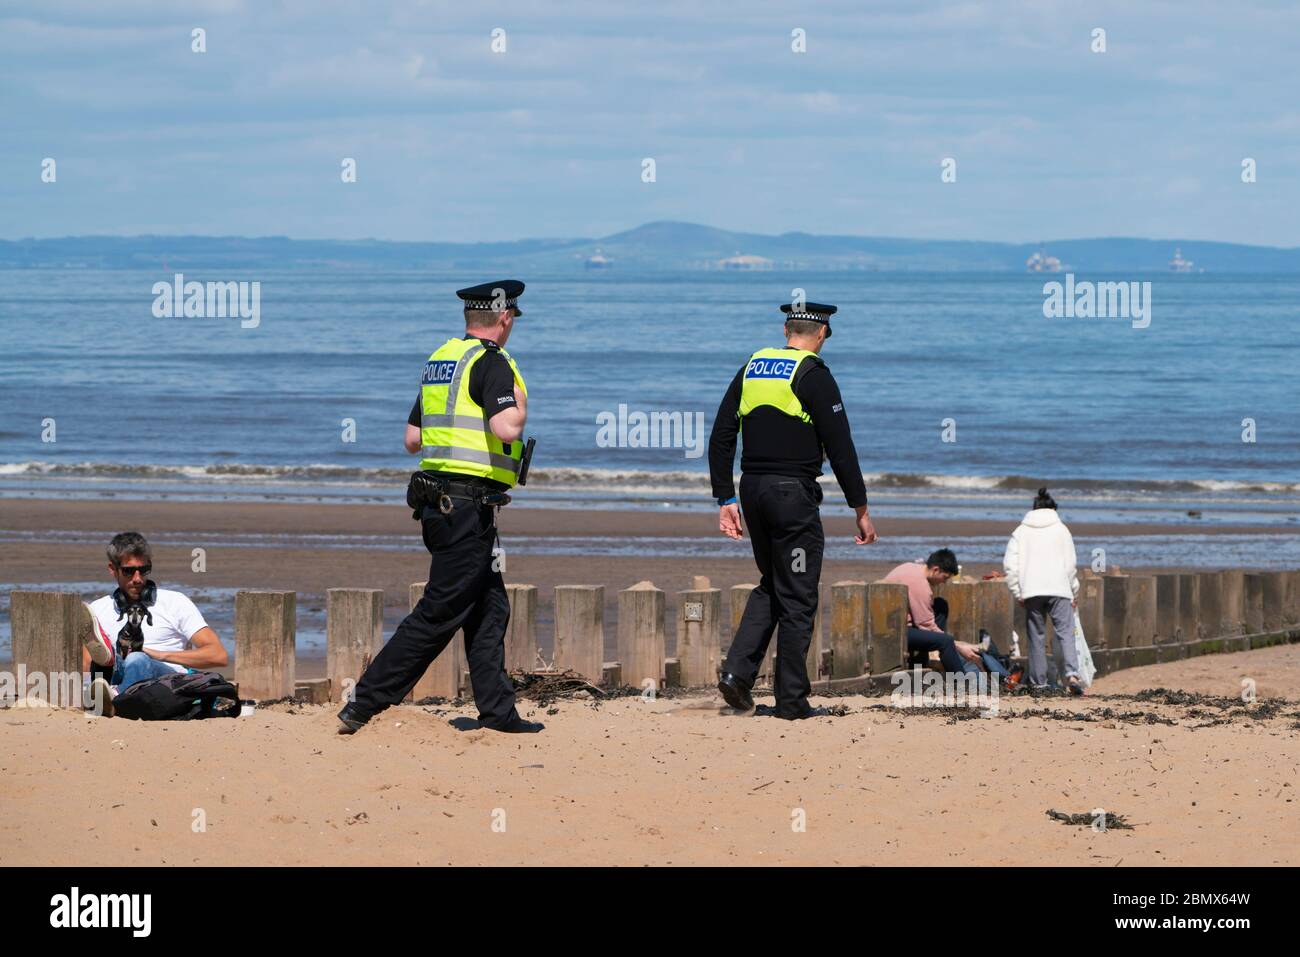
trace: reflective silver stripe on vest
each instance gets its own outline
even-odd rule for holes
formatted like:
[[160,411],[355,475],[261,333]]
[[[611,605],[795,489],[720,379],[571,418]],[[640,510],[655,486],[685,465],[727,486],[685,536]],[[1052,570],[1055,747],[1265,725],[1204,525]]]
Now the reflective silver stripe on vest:
[[485,431],[485,422],[483,418],[478,416],[454,415],[422,415],[422,428],[461,428],[476,431]]
[[458,362],[454,372],[452,381],[449,388],[445,412],[448,416],[453,414],[461,380],[465,370],[474,356],[483,351],[484,347],[480,342],[465,352]]
[[[464,371],[468,367],[470,360],[486,347],[479,343],[465,352],[459,359],[450,384],[444,414],[421,413],[421,429],[462,428],[485,433],[490,443],[495,439],[484,418],[455,414],[456,400]],[[421,456],[426,459],[438,457],[437,452],[445,447],[422,446]],[[490,454],[473,450],[465,450],[468,454],[460,457],[466,460],[476,462],[481,461],[477,456]]]
[[481,450],[452,446],[423,446],[422,457],[426,459],[440,459],[465,461],[488,465],[494,468],[499,468],[517,475],[520,463],[509,455]]

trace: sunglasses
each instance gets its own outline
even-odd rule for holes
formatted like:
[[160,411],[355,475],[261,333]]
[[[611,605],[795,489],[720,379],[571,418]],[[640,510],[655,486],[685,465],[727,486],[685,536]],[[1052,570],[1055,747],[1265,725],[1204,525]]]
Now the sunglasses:
[[118,572],[125,577],[132,579],[137,572],[143,577],[147,577],[152,571],[152,564],[146,564],[144,565],[132,566],[118,565]]

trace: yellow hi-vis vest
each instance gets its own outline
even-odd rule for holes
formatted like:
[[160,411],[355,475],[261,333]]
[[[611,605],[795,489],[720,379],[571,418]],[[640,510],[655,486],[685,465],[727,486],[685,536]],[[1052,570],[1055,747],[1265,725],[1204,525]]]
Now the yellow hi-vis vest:
[[796,373],[805,358],[817,356],[815,352],[790,348],[766,348],[753,353],[743,373],[739,412],[742,422],[746,416],[760,406],[771,406],[808,424],[811,418],[796,395],[793,386]]
[[[523,447],[522,441],[504,443],[490,430],[485,412],[469,395],[470,371],[489,349],[477,338],[455,338],[447,341],[432,354],[424,367],[421,390],[421,469],[491,479],[510,487],[516,485]],[[514,360],[503,349],[499,352],[510,364],[517,385],[526,397],[526,386]]]

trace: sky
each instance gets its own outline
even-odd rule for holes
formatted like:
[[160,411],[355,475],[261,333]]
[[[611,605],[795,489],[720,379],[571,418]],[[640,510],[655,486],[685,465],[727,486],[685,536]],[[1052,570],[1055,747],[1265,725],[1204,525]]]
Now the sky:
[[[656,220],[684,220],[732,230],[1012,241],[1128,235],[1300,246],[1300,102],[1294,62],[1300,5],[1282,2],[871,2],[512,2],[241,0],[0,1],[0,238],[160,234],[453,241],[603,236]],[[1241,182],[1245,158],[1255,159],[1257,182]],[[356,160],[356,183],[341,180],[345,158]],[[942,163],[955,159],[956,182],[942,182]],[[192,51],[194,29],[205,30],[206,53]],[[55,182],[41,181],[45,159],[54,159]],[[1105,30],[1105,52],[1093,52],[1096,29]],[[654,159],[654,182],[643,181],[644,160]],[[494,30],[504,31],[504,52],[492,50]],[[806,52],[793,51],[795,30],[803,30]]]

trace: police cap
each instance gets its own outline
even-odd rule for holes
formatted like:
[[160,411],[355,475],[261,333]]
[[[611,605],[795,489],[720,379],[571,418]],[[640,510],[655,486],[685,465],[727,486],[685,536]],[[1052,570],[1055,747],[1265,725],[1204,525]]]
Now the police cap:
[[511,309],[515,315],[521,315],[522,311],[518,308],[517,301],[524,291],[525,283],[518,280],[508,279],[485,283],[457,290],[457,296],[464,301],[464,309],[484,311],[498,311],[502,309]]
[[786,320],[801,320],[817,322],[826,326],[826,335],[828,339],[832,334],[829,317],[838,311],[836,306],[810,302],[806,302],[800,305],[784,304],[780,306],[781,311],[786,314]]

